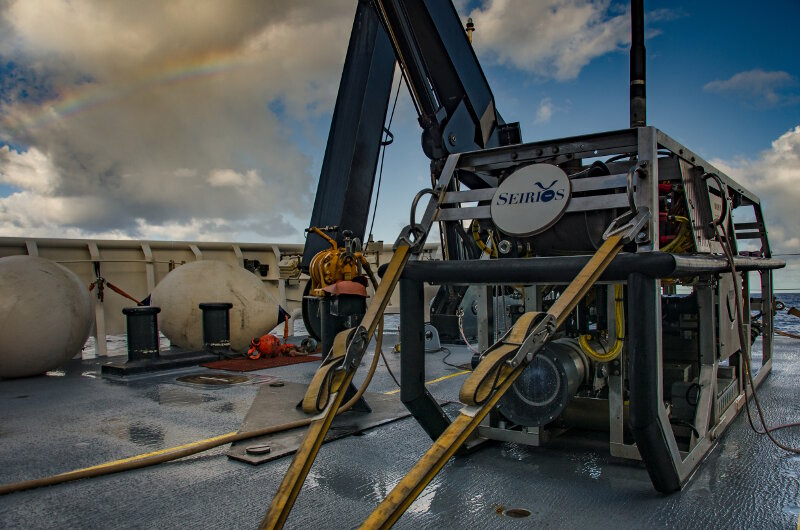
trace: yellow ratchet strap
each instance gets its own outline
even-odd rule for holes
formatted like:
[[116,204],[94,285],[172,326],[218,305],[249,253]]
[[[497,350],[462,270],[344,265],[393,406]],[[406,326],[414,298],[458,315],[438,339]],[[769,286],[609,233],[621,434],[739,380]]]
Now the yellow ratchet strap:
[[[348,341],[351,330],[345,330],[336,335],[331,353],[315,375],[303,401],[303,410],[322,413],[309,426],[305,437],[297,451],[260,526],[263,529],[278,529],[283,527],[334,418],[344,399],[344,391],[352,381],[364,351],[362,350],[355,360],[355,364],[345,365],[348,351],[354,341]],[[364,349],[375,331],[389,301],[391,295],[410,256],[410,246],[403,244],[397,247],[371,302],[368,307],[360,325],[367,333],[363,343]]]
[[[462,411],[407,474],[364,522],[361,529],[388,529],[395,523],[472,433],[510,387],[532,359],[531,355],[523,356],[515,367],[506,362],[513,357],[518,358],[517,353],[535,327],[538,313],[532,312],[522,316],[502,342],[495,345],[489,350],[460,391],[460,399],[470,406]],[[623,247],[623,236],[617,233],[610,235],[552,306],[547,313],[555,319],[555,328],[563,324],[569,314]],[[538,348],[549,340],[548,335]]]

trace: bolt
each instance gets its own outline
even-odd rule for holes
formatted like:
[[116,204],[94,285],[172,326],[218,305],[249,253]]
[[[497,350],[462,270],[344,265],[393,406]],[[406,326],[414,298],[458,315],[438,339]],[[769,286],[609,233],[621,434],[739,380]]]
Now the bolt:
[[448,137],[448,142],[449,142],[451,146],[455,146],[457,142],[457,139],[455,135],[451,133]]
[[620,375],[620,370],[618,369],[616,369],[613,371],[613,375],[618,376]]
[[636,241],[641,243],[647,240],[647,233],[644,231],[640,231],[636,236]]

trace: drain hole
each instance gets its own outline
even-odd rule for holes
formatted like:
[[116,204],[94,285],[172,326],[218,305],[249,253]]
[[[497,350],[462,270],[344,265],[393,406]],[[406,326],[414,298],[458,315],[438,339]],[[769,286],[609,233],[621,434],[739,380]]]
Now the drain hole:
[[531,512],[525,509],[513,508],[514,509],[509,509],[504,512],[504,515],[514,518],[522,518],[530,516]]
[[209,385],[216,386],[240,384],[248,381],[249,380],[248,376],[229,374],[194,374],[179,377],[175,379],[180,382],[198,385]]

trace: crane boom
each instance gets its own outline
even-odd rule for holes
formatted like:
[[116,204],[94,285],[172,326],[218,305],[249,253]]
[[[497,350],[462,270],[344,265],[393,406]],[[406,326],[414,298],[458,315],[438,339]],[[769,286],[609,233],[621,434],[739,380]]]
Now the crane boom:
[[[518,123],[506,124],[496,111],[492,92],[462,26],[459,16],[449,0],[359,0],[356,12],[322,167],[310,226],[331,226],[339,228],[334,237],[341,245],[346,229],[363,241],[368,215],[395,61],[399,62],[417,110],[422,132],[422,149],[435,165],[441,164],[447,155],[522,142]],[[329,244],[316,234],[309,234],[304,251],[302,265],[305,270],[314,256]],[[488,187],[479,177],[463,182],[470,188]]]

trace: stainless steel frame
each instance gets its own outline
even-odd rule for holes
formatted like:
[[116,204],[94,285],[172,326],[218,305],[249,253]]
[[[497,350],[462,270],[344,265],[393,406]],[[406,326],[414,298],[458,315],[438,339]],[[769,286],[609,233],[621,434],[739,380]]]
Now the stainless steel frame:
[[[648,278],[646,270],[612,280],[627,284],[631,300],[628,323],[638,317],[637,326],[630,326],[620,362],[613,364],[609,379],[609,446],[612,455],[630,459],[644,459],[657,490],[668,491],[680,488],[744,404],[745,389],[742,352],[735,352],[728,360],[736,370],[735,398],[718,403],[722,384],[718,375],[723,368],[720,363],[728,354],[721,355],[717,321],[720,304],[720,285],[730,282],[731,274],[726,266],[719,268],[721,247],[706,227],[726,194],[737,207],[751,208],[755,222],[735,224],[730,214],[723,223],[732,239],[760,241],[760,248],[749,254],[753,261],[749,269],[759,271],[762,297],[756,308],[749,301],[750,282],[745,272],[743,281],[745,324],[749,333],[750,308],[763,311],[762,363],[754,382],[759,386],[771,369],[772,357],[771,269],[784,266],[772,259],[758,197],[655,127],[641,127],[625,130],[462,153],[454,169],[457,178],[469,172],[491,187],[480,189],[456,189],[440,196],[435,220],[445,225],[490,217],[488,205],[501,178],[519,166],[538,163],[563,164],[581,160],[618,155],[628,155],[628,161],[609,164],[612,175],[575,180],[567,212],[628,209],[630,195],[634,207],[659,212],[659,181],[679,182],[683,186],[697,252],[689,257],[693,265],[681,274],[689,275],[698,299],[700,364],[698,379],[701,388],[688,449],[682,450],[674,434],[662,388],[664,378],[660,296],[672,288],[663,289],[658,274]],[[636,444],[625,443],[626,419],[623,391],[627,381],[651,377],[648,392],[637,394],[631,390],[631,401],[643,395],[650,402],[630,410]],[[480,431],[484,437],[539,445],[549,434],[540,429],[508,431],[496,423],[483,425]],[[636,238],[635,255],[643,258],[659,250],[658,214]],[[488,316],[491,300],[487,289],[481,289],[481,310],[480,344],[482,348],[492,342]],[[535,283],[565,283],[543,275],[530,283],[531,296],[526,296],[527,310],[541,310],[542,299]],[[727,189],[725,194],[700,176],[714,172]],[[509,283],[506,278],[498,276],[485,284]],[[651,366],[655,371],[646,376],[635,370],[648,371]],[[613,311],[608,312],[611,316],[608,329],[613,329]],[[401,310],[401,320],[413,317]],[[652,421],[645,419],[647,408],[652,414]],[[463,283],[457,276],[450,283]],[[633,372],[625,373],[629,366],[635,367]],[[629,183],[629,169],[634,178]]]

